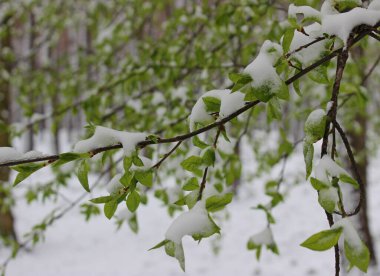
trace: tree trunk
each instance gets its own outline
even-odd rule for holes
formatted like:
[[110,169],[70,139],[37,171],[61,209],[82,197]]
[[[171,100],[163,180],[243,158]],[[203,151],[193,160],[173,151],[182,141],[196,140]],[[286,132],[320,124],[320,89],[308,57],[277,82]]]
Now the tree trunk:
[[[4,238],[12,238],[16,241],[16,236],[14,228],[14,219],[10,208],[7,203],[9,194],[7,193],[5,184],[9,179],[9,168],[0,168],[0,235]],[[0,128],[0,147],[9,146],[10,144],[10,139],[7,127],[10,121],[11,106],[10,89],[11,89],[9,80],[4,78],[0,78],[0,121],[5,125]],[[10,16],[1,23],[5,26],[5,31],[1,40],[1,48],[11,48],[11,32],[8,23],[12,16]],[[10,75],[12,67],[10,61],[0,55],[0,64]]]

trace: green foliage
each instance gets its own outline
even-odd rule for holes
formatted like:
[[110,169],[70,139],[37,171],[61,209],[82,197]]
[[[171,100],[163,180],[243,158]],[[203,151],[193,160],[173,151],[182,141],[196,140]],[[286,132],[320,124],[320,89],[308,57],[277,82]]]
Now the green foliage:
[[370,254],[368,249],[364,243],[363,242],[361,247],[359,247],[351,246],[348,241],[345,240],[344,245],[345,256],[346,256],[348,261],[349,261],[351,266],[355,266],[364,272],[367,272],[370,260]]
[[25,164],[12,167],[12,169],[18,172],[18,173],[13,184],[14,187],[27,178],[32,174],[38,170],[44,167],[45,165],[41,163],[39,164],[33,163],[29,163],[31,164]]
[[315,251],[324,251],[329,249],[337,244],[341,234],[342,234],[342,228],[336,228],[338,229],[325,230],[317,233],[313,235],[303,242],[301,245],[302,246]]
[[206,203],[206,208],[208,212],[216,212],[221,210],[225,208],[224,207],[232,201],[233,195],[232,193],[228,193],[226,194],[221,196],[217,195],[207,198]]
[[88,180],[88,175],[89,167],[87,163],[87,161],[86,159],[82,161],[81,162],[78,167],[77,174],[78,179],[83,188],[88,192],[90,192],[90,190]]

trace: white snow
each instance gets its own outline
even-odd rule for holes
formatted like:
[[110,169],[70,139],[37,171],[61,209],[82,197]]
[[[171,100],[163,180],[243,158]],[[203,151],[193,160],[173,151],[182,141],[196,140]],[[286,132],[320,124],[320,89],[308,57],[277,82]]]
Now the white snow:
[[[307,35],[297,30],[294,31],[294,35],[290,47],[290,52],[294,51],[302,46],[312,42],[320,35],[321,27],[320,23],[314,23],[310,25],[305,27],[304,26],[304,30]],[[325,49],[325,41],[320,41],[316,43],[293,54],[292,57],[299,61],[304,65],[307,65],[311,63],[320,58],[322,54]]]
[[208,216],[207,210],[205,208],[205,203],[199,200],[193,208],[177,217],[172,223],[169,227],[165,234],[165,238],[172,241],[177,244],[181,244],[182,238],[186,235],[190,235],[198,234],[207,233],[213,230],[214,226],[210,220]]
[[241,91],[237,91],[232,93],[226,94],[221,98],[221,105],[220,109],[219,116],[220,119],[228,116],[244,106],[245,102],[244,100],[245,96],[246,95],[240,92]]
[[347,217],[335,222],[333,226],[330,228],[334,229],[341,228],[343,229],[343,236],[345,241],[352,247],[359,250],[363,247],[362,242],[356,230],[351,222],[349,217]]
[[325,183],[325,184],[329,184],[330,182],[328,176],[334,177],[338,177],[343,174],[345,175],[349,175],[347,171],[342,168],[333,160],[327,155],[324,155],[316,166],[314,172],[315,178]]
[[371,2],[368,7],[369,10],[375,10],[380,11],[380,0],[375,0],[371,1]]
[[268,227],[265,228],[265,229],[260,232],[256,234],[251,236],[249,239],[250,242],[252,242],[257,245],[271,245],[275,244],[273,237],[273,235],[271,229]]
[[109,146],[121,143],[123,147],[124,153],[126,156],[130,156],[135,150],[136,145],[140,142],[144,141],[147,135],[148,134],[142,133],[137,133],[121,131],[116,130],[100,126],[97,126],[94,135],[88,139],[80,141],[76,144],[74,148],[74,152],[85,153],[83,152],[88,152],[97,148]]
[[262,46],[258,55],[243,71],[245,73],[250,75],[253,79],[252,84],[253,87],[258,88],[265,86],[270,87],[273,92],[280,88],[282,82],[275,69],[274,65],[278,59],[283,53],[282,48],[279,44],[266,40]]
[[319,192],[319,196],[321,201],[323,201],[334,202],[335,204],[334,206],[336,207],[339,200],[338,190],[334,187],[331,186],[331,187],[325,189],[321,189]]
[[123,186],[120,182],[122,175],[121,173],[118,173],[110,180],[106,186],[107,191],[111,194],[117,193]]
[[202,98],[207,97],[213,97],[219,99],[220,99],[224,96],[230,93],[230,90],[225,89],[227,90],[212,90],[205,93],[199,98],[193,107],[189,118],[190,130],[190,131],[194,131],[195,123],[209,123],[213,121],[213,116],[209,114],[206,110],[206,106]]
[[324,11],[323,7],[326,7],[326,5],[330,5],[329,1],[325,1],[322,7],[322,33],[326,33],[330,35],[335,35],[341,39],[346,46],[349,35],[354,28],[358,26],[363,24],[373,26],[380,21],[380,11],[368,9],[360,8],[358,7],[344,13],[335,14],[332,7],[328,8]]
[[305,17],[310,18],[315,18],[319,20],[320,20],[320,12],[309,6],[295,6],[294,4],[290,4],[292,5],[289,5],[288,14],[289,17],[293,18],[297,18],[297,14],[303,14]]
[[317,109],[313,111],[312,111],[309,115],[305,123],[305,128],[312,127],[315,125],[320,123],[324,116],[326,116],[326,112],[322,109]]
[[11,147],[0,147],[0,163],[4,163],[4,162],[16,160],[22,158],[23,154],[17,151],[15,148]]
[[31,151],[29,151],[24,154],[23,153],[22,159],[32,159],[42,157],[45,155],[42,152],[33,150]]

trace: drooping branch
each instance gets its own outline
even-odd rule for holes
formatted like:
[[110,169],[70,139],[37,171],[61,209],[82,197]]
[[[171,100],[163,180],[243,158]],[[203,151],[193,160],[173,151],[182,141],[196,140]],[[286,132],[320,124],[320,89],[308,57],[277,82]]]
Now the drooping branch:
[[356,215],[360,211],[362,204],[365,199],[365,186],[362,180],[357,167],[357,163],[355,160],[354,155],[349,142],[347,136],[342,128],[339,123],[335,120],[331,123],[333,123],[341,138],[346,149],[349,159],[350,159],[351,165],[355,174],[356,179],[358,182],[360,191],[360,195],[359,202],[357,206],[352,213],[347,214],[347,216],[351,216]]

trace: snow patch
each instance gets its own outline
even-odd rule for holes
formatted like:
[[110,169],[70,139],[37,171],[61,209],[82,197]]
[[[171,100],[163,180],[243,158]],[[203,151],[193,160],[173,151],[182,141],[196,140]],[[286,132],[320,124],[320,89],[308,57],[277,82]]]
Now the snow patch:
[[94,135],[88,139],[77,142],[74,148],[74,152],[84,153],[93,150],[97,148],[109,146],[121,143],[123,147],[124,153],[126,156],[130,156],[135,150],[136,145],[140,142],[144,141],[147,135],[148,134],[142,133],[137,133],[120,131],[100,126],[97,126]]

